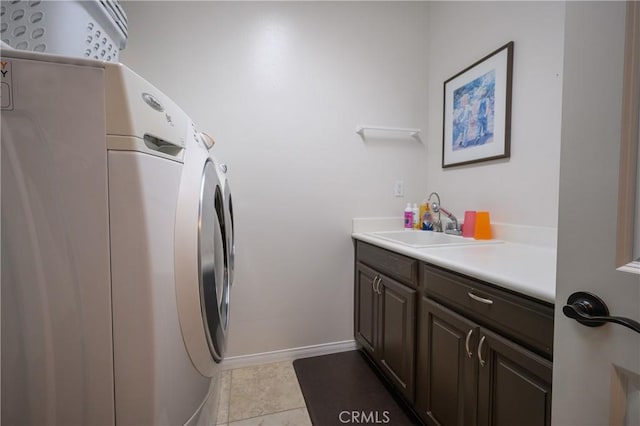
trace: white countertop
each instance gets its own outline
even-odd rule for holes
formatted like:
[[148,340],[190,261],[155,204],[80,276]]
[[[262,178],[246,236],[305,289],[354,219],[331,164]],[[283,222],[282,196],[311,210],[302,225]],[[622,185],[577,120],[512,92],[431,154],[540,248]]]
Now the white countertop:
[[505,241],[497,244],[486,244],[416,248],[377,237],[367,232],[353,232],[352,238],[359,240],[420,260],[458,272],[535,298],[550,303],[555,304],[556,262],[556,248],[547,246]]

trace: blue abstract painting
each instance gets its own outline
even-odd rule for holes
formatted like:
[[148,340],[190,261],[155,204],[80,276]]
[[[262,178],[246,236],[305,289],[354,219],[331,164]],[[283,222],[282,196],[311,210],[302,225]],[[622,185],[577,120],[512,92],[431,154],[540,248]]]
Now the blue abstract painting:
[[455,151],[493,142],[494,130],[495,98],[495,69],[454,90],[453,95],[453,108],[452,149]]

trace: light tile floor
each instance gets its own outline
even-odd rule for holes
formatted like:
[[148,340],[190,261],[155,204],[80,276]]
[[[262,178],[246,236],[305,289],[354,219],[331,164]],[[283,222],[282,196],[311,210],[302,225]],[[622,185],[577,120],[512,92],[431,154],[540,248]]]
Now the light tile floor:
[[220,400],[217,421],[217,425],[234,426],[312,426],[293,366],[291,361],[280,362],[247,367],[224,371],[221,376]]

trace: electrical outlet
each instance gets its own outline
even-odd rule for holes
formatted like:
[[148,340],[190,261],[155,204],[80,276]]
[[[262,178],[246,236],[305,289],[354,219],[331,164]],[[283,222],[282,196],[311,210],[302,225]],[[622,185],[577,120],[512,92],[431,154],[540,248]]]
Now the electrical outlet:
[[403,197],[404,195],[404,185],[402,180],[397,180],[395,181],[394,190],[394,196],[399,197]]

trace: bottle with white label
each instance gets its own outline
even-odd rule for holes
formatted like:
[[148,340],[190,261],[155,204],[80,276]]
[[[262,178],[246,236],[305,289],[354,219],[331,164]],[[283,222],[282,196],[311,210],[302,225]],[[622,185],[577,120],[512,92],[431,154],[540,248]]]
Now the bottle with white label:
[[415,202],[413,205],[412,211],[413,217],[413,229],[420,229],[420,219],[419,208]]
[[413,210],[409,202],[407,205],[404,211],[404,229],[407,230],[412,230],[413,228]]

